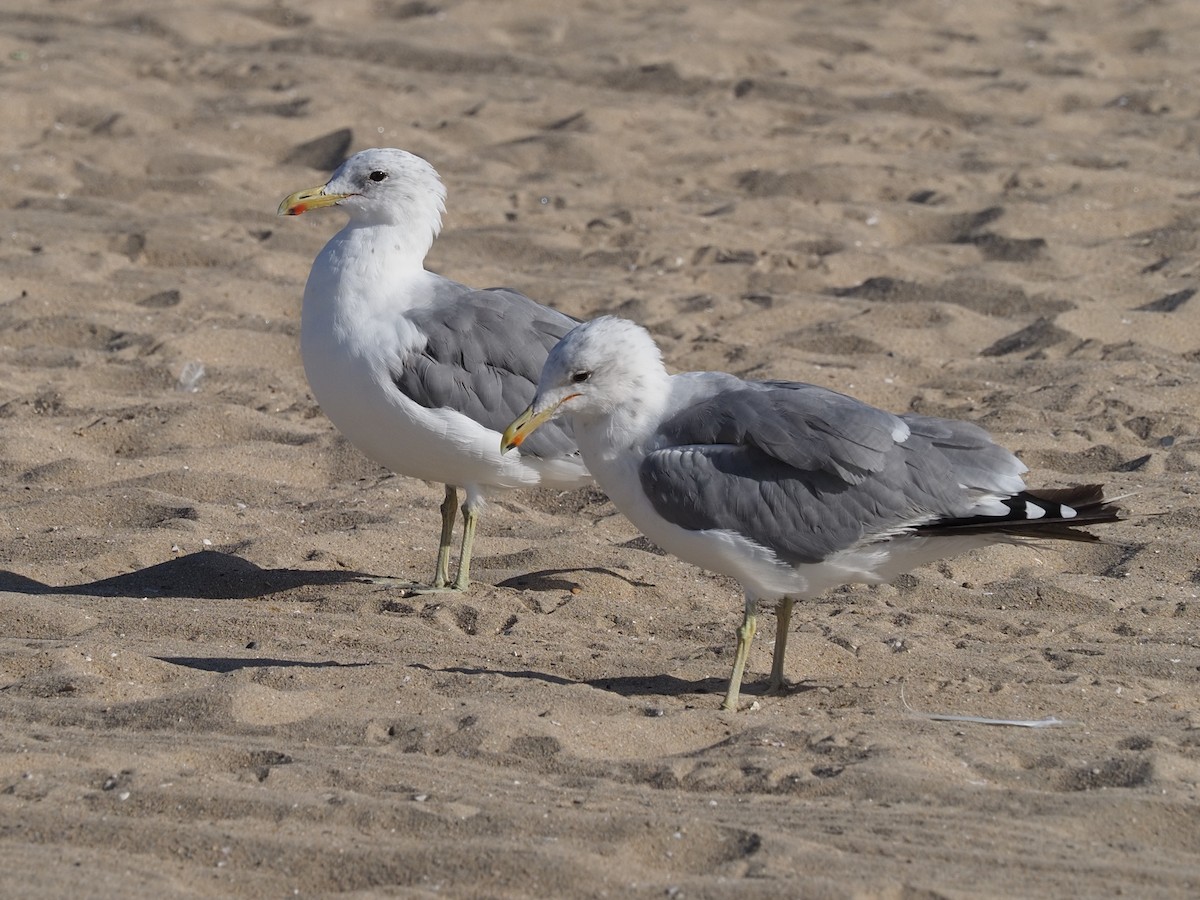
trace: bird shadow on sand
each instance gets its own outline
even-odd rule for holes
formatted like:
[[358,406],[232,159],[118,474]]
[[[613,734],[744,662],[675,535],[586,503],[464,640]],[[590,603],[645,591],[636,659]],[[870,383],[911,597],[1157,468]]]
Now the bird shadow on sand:
[[360,572],[319,570],[265,569],[235,555],[214,551],[202,551],[172,559],[135,571],[87,583],[57,586],[45,584],[11,571],[0,570],[0,590],[31,595],[68,594],[97,597],[157,597],[224,600],[253,599],[308,586],[333,585],[367,580],[373,577]]
[[286,668],[290,667],[313,668],[357,668],[372,665],[368,662],[360,662],[344,663],[331,660],[313,661],[264,657],[160,657],[153,657],[167,663],[197,670],[221,673],[229,673],[243,669],[262,668]]
[[[581,684],[626,697],[660,697],[696,694],[701,695],[723,695],[729,680],[716,677],[697,680],[688,680],[665,674],[644,676],[612,677],[578,680],[531,670],[509,670],[460,666],[435,669],[421,664],[411,664],[415,667],[440,672],[473,676],[492,675],[507,678],[539,681],[562,686]],[[753,685],[746,694],[757,694]]]
[[605,567],[575,567],[571,568],[549,569],[525,573],[497,582],[495,586],[519,590],[544,591],[568,591],[579,586],[578,582],[567,577],[573,573],[589,573],[612,577],[635,587],[655,587],[653,583],[638,579],[628,577]]

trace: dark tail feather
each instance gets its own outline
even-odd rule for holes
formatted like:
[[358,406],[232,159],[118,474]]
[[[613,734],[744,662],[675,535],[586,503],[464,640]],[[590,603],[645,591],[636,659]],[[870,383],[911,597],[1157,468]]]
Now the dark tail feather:
[[1103,497],[1103,485],[1080,485],[1067,488],[1024,491],[1001,502],[1011,511],[1005,516],[984,515],[935,521],[916,529],[917,534],[950,536],[970,532],[1003,534],[1026,537],[1092,542],[1101,540],[1083,526],[1114,522],[1120,519],[1121,507]]

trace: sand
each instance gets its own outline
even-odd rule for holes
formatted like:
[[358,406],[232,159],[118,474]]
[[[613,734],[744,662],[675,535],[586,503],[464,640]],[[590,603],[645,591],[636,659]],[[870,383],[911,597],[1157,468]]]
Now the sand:
[[[0,14],[0,206],[0,893],[7,897],[1186,897],[1200,895],[1199,484],[1200,7],[1189,0],[1153,2],[614,2],[9,0]],[[655,552],[597,491],[513,493],[490,505],[481,524],[470,594],[408,597],[363,576],[430,579],[441,488],[382,472],[338,437],[308,392],[298,353],[299,300],[312,257],[343,220],[335,211],[277,220],[281,197],[320,182],[347,151],[399,145],[429,158],[449,185],[449,211],[430,266],[467,284],[512,286],[581,318],[616,312],[649,326],[673,367],[819,382],[890,408],[972,419],[1022,455],[1037,485],[1104,482],[1132,511],[1100,544],[992,548],[914,572],[888,587],[849,587],[796,608],[785,697],[763,697],[773,621],[765,614],[738,715],[718,711],[741,609],[737,585]],[[929,713],[1060,722],[1038,729],[930,719]]]

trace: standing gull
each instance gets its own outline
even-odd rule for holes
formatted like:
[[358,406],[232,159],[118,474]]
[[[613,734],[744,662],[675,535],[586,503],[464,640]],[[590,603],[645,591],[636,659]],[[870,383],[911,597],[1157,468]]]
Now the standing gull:
[[[329,241],[315,259],[304,292],[301,333],[302,356],[307,379],[323,411],[349,441],[375,461],[396,473],[445,484],[442,524],[433,588],[467,589],[472,547],[479,511],[487,495],[495,491],[539,486],[574,488],[591,480],[568,433],[556,428],[515,456],[500,454],[500,431],[534,396],[536,380],[549,350],[577,321],[507,288],[475,290],[424,269],[424,259],[441,227],[445,190],[434,168],[423,159],[399,149],[368,149],[350,157],[322,186],[293,193],[280,203],[279,215],[299,215],[311,209],[336,206],[349,213],[349,223]],[[449,563],[459,488],[465,491],[462,542],[457,576],[450,585]]]
[[521,446],[535,430],[560,414],[570,420],[585,463],[614,503],[651,541],[684,560],[739,580],[745,592],[745,609],[724,708],[735,710],[760,601],[778,601],[777,630],[768,692],[780,692],[792,603],[847,582],[883,583],[919,565],[993,543],[1032,538],[1097,540],[1079,526],[1115,521],[1119,512],[1096,485],[1029,492],[1021,477],[1027,467],[974,424],[909,414],[893,415],[826,388],[788,381],[746,381],[725,373],[697,372],[669,376],[651,335],[629,321],[604,316],[574,329],[549,353],[532,405],[505,429],[502,448]]

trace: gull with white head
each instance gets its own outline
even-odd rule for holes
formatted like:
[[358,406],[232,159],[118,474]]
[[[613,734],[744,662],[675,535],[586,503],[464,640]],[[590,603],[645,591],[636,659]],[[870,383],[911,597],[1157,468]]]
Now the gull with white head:
[[[395,473],[445,484],[441,531],[433,587],[463,590],[469,586],[470,559],[479,511],[489,493],[540,486],[570,489],[592,481],[568,432],[556,427],[514,456],[499,453],[500,430],[533,398],[537,378],[549,350],[577,321],[507,288],[476,290],[424,269],[424,259],[441,227],[446,191],[435,169],[426,160],[400,149],[369,149],[348,158],[322,186],[291,193],[279,206],[279,215],[297,215],[322,207],[337,207],[349,214],[349,223],[326,244],[313,263],[304,292],[301,331],[302,358],[308,381],[322,410],[345,437],[367,456]],[[464,490],[462,543],[456,579],[449,581],[449,565],[459,489]]]
[[585,463],[614,503],[652,542],[683,560],[739,580],[745,592],[744,620],[738,629],[734,668],[722,708],[735,710],[760,601],[778,602],[777,629],[768,692],[780,692],[792,603],[845,583],[883,583],[917,566],[989,544],[1032,538],[1096,540],[1080,526],[1116,521],[1118,510],[1097,485],[1027,491],[1022,477],[1026,466],[974,424],[911,414],[894,415],[820,386],[786,381],[748,381],[716,371],[668,375],[655,342],[643,328],[620,318],[603,317],[575,327],[550,351],[531,405],[504,432],[502,449],[521,446],[535,431],[560,416],[570,421]]

